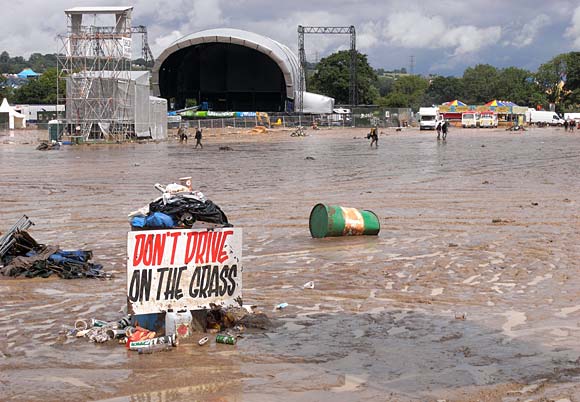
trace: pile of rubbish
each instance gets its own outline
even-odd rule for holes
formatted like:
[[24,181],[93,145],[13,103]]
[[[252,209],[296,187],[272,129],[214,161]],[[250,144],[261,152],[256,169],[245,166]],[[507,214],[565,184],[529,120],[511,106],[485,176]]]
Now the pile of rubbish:
[[159,184],[155,184],[155,188],[160,191],[162,195],[147,205],[129,214],[129,216],[132,228],[139,230],[148,229],[175,228],[191,228],[197,222],[203,222],[223,227],[231,227],[225,214],[218,205],[205,198],[204,194],[199,191],[192,191],[191,184],[191,177],[180,179],[183,184],[172,183],[165,186]]
[[59,150],[61,144],[58,142],[54,141],[49,144],[50,143],[42,143],[38,145],[36,149],[39,150],[43,151],[50,150]]
[[[165,326],[158,331],[147,329],[139,325],[139,315],[133,316],[128,315],[117,321],[109,322],[93,318],[89,320],[79,319],[74,323],[74,327],[66,328],[60,333],[67,338],[84,338],[93,343],[103,343],[112,342],[124,345],[128,349],[142,354],[170,350],[181,343],[196,343],[201,347],[209,342],[209,336],[204,336],[196,340],[189,342],[187,338],[192,338],[193,319],[190,312],[178,313],[167,312],[165,319]],[[216,305],[212,305],[206,316],[207,327],[201,329],[215,335],[215,342],[224,344],[235,345],[238,339],[244,337],[243,333],[248,328],[268,329],[273,325],[265,314],[256,311],[256,306],[244,306],[244,308],[231,307],[225,309]]]
[[110,274],[102,273],[102,265],[89,262],[92,258],[92,251],[84,250],[65,251],[56,246],[40,244],[25,230],[35,224],[26,216],[22,216],[0,239],[0,273],[5,276],[16,277],[24,276],[28,278],[37,277],[47,278],[54,274],[64,279],[91,278],[109,278]]

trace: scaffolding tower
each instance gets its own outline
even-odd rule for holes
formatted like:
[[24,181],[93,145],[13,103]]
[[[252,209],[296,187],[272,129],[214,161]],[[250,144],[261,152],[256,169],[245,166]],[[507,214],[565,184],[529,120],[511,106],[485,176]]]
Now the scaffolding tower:
[[357,62],[356,39],[356,32],[354,26],[304,26],[298,25],[298,38],[299,60],[300,66],[299,89],[297,95],[297,108],[298,112],[302,113],[304,109],[304,91],[306,91],[306,56],[304,43],[304,34],[350,34],[350,58],[349,97],[349,102],[351,107],[356,106],[358,101],[357,92],[357,82],[356,68]]
[[[58,90],[57,103],[66,105],[66,123],[71,135],[90,140],[102,139],[120,141],[127,139],[134,132],[133,105],[134,100],[130,92],[132,48],[132,38],[131,15],[133,7],[77,7],[65,10],[67,21],[67,33],[58,37],[62,47],[58,54],[58,86],[66,81],[66,97],[62,98]],[[114,25],[96,25],[97,17],[100,23],[104,16],[114,17]],[[93,15],[93,24],[89,19]]]

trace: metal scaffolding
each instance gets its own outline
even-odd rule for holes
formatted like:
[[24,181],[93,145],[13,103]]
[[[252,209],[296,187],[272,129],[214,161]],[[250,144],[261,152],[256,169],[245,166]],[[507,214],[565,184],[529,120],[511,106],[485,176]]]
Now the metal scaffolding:
[[[65,11],[67,19],[67,33],[59,36],[62,49],[58,53],[58,82],[66,81],[66,98],[59,97],[57,104],[66,103],[66,123],[71,135],[88,139],[102,139],[123,141],[134,132],[133,105],[134,100],[130,90],[132,47],[131,7],[76,7]],[[94,16],[95,22],[98,16],[106,15],[114,16],[114,25],[109,26],[83,25],[83,17]]]
[[304,102],[303,94],[306,89],[306,59],[304,43],[304,34],[350,34],[350,67],[349,96],[349,102],[351,106],[357,106],[357,94],[356,71],[357,60],[356,43],[356,32],[354,26],[345,27],[331,26],[304,26],[298,25],[298,42],[300,69],[299,88],[297,96],[297,110],[302,113]]

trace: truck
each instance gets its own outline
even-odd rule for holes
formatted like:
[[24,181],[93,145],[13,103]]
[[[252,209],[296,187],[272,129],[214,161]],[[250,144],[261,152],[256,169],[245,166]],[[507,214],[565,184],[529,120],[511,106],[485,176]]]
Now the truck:
[[565,113],[564,116],[564,120],[575,120],[577,123],[580,122],[580,113]]
[[470,112],[466,112],[462,113],[461,122],[462,120],[462,127],[465,128],[477,128],[479,124],[479,115],[477,112],[469,111]]
[[486,128],[494,128],[498,127],[498,115],[495,113],[491,111],[484,111],[486,112],[481,112],[479,119],[479,127]]
[[559,115],[554,112],[548,111],[537,111],[534,109],[529,109],[526,113],[526,119],[529,124],[541,125],[563,126],[564,120]]
[[420,130],[435,130],[437,122],[440,120],[439,115],[438,108],[434,107],[420,107],[419,112],[419,126]]

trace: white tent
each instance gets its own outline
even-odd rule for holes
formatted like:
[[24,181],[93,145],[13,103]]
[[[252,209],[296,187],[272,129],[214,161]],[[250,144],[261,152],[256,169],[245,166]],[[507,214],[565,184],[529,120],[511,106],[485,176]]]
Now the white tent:
[[333,113],[334,103],[335,102],[334,98],[328,97],[323,95],[307,92],[303,92],[303,113],[322,114],[328,114]]
[[4,98],[0,107],[0,122],[8,122],[8,129],[22,128],[26,128],[26,116],[18,112],[12,107],[8,103],[7,99]]

